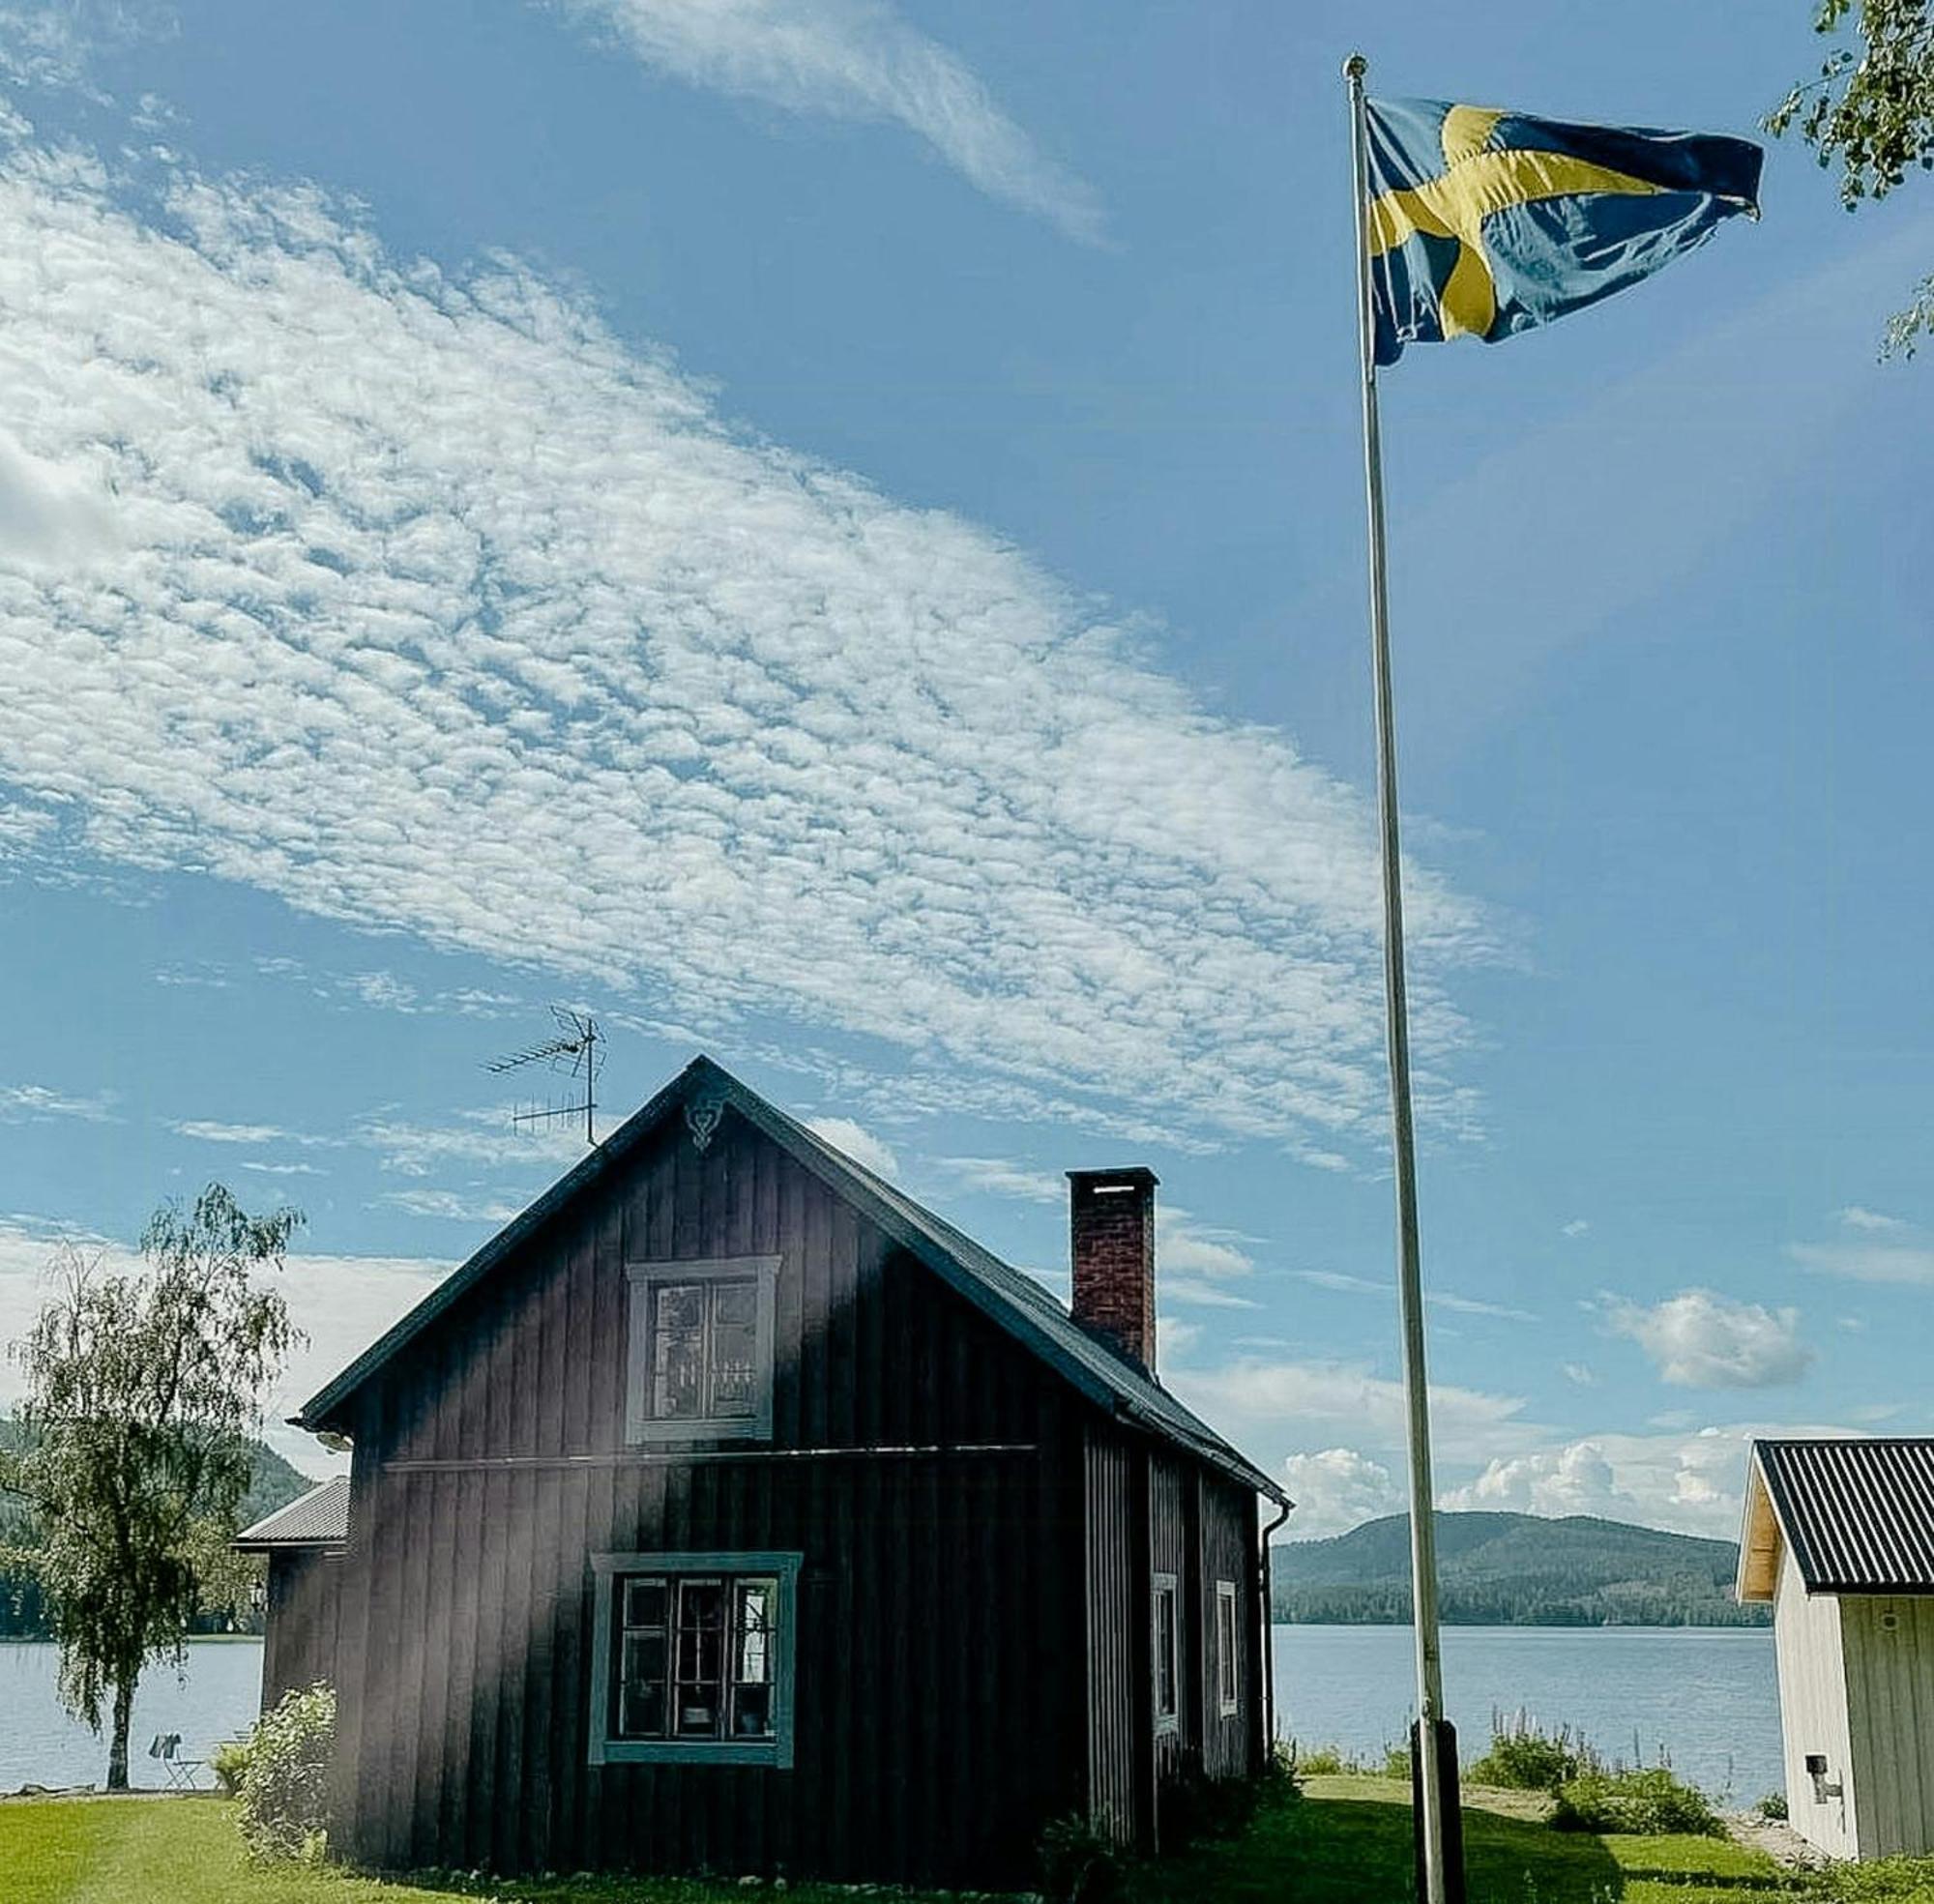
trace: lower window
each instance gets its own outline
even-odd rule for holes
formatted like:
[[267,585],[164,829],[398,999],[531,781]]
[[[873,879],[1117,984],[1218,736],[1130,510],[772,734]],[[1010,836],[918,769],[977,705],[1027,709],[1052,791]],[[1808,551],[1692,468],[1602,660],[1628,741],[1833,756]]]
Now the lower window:
[[660,1761],[791,1764],[792,1619],[800,1556],[787,1554],[594,1555],[597,1602],[593,1652],[595,1722],[591,1742],[590,1762]]

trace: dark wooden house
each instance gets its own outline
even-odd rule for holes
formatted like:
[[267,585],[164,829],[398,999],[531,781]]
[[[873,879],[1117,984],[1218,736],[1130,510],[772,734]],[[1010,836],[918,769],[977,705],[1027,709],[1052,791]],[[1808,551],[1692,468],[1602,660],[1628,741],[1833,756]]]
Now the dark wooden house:
[[1070,1173],[1074,1311],[704,1059],[697,1060],[308,1404],[299,1424],[354,1444],[346,1544],[332,1569],[338,1721],[334,1844],[349,1860],[380,1866],[700,1869],[989,1886],[1029,1882],[1042,1825],[1074,1812],[1124,1841],[1156,1847],[1181,1784],[1257,1771],[1267,1741],[1259,1495],[1287,1506],[1277,1487],[1154,1379],[1154,1177],[1144,1169]]
[[338,1477],[323,1482],[242,1531],[232,1543],[237,1550],[266,1555],[265,1640],[261,1702],[264,1712],[276,1705],[286,1692],[334,1678],[337,1648],[336,1619],[341,1603],[340,1566],[347,1542],[349,1480]]

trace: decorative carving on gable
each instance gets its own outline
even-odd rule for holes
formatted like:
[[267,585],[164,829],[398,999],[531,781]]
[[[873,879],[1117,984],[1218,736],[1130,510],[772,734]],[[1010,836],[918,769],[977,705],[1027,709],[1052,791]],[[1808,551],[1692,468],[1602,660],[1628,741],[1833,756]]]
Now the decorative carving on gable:
[[689,1099],[684,1108],[684,1117],[695,1150],[701,1154],[705,1152],[717,1130],[725,1104],[722,1096],[707,1094]]

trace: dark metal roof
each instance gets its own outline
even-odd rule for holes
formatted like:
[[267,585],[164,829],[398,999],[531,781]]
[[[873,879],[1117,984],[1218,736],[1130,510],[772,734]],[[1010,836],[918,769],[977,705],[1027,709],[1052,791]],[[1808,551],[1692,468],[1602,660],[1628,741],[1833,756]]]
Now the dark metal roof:
[[1934,1437],[1759,1440],[1752,1450],[1779,1524],[1808,1594],[1934,1594]]
[[278,1548],[339,1545],[347,1541],[350,1484],[347,1477],[338,1477],[326,1480],[236,1535],[232,1546],[245,1551],[265,1551]]
[[701,1056],[599,1147],[502,1230],[304,1407],[294,1423],[313,1430],[346,1427],[342,1406],[364,1382],[514,1248],[647,1139],[670,1114],[691,1104],[733,1109],[798,1160],[1099,1405],[1202,1458],[1278,1504],[1288,1505],[1282,1489],[1150,1377],[1140,1373],[1084,1332],[1040,1283],[1005,1263]]

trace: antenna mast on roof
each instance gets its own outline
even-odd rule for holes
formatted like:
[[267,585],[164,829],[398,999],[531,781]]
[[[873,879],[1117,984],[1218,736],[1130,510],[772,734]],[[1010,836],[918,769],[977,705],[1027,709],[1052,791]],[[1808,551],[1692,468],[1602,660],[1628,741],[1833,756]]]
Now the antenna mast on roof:
[[597,1082],[601,1069],[603,1037],[591,1014],[554,1004],[550,1009],[558,1035],[488,1063],[484,1068],[493,1074],[502,1074],[539,1065],[577,1081],[582,1100],[513,1112],[512,1122],[519,1126],[583,1116],[586,1145],[595,1145],[594,1123]]

